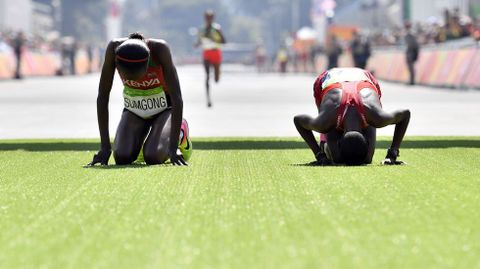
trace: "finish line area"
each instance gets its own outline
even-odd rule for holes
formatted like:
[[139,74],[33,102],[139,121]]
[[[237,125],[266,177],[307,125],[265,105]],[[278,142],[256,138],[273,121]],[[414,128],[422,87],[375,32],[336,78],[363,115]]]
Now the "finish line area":
[[[38,267],[71,268],[284,268],[371,268],[474,267],[478,265],[480,213],[477,206],[480,202],[480,123],[479,110],[480,92],[438,89],[381,82],[384,94],[382,101],[386,109],[411,108],[412,119],[399,156],[409,164],[395,167],[379,165],[390,145],[393,129],[380,129],[374,161],[369,166],[348,167],[342,166],[322,167],[306,165],[315,158],[294,129],[293,116],[299,113],[316,114],[312,93],[313,75],[261,75],[235,66],[227,67],[222,82],[212,88],[213,108],[207,109],[203,89],[203,75],[199,66],[179,67],[184,103],[184,115],[189,121],[194,151],[188,167],[174,167],[169,164],[149,166],[143,164],[84,168],[99,148],[95,101],[97,93],[98,75],[58,78],[35,78],[22,81],[3,81],[0,93],[0,229],[0,268]],[[117,80],[112,90],[110,109],[110,132],[113,137],[123,106],[120,85]]]
[[[221,83],[212,85],[213,108],[207,109],[206,104],[202,66],[180,66],[178,70],[184,101],[184,117],[189,121],[192,137],[292,137],[298,134],[293,123],[293,117],[297,114],[309,114],[313,116],[317,113],[313,97],[313,83],[316,77],[314,74],[289,74],[282,76],[278,74],[257,74],[251,69],[236,65],[226,66]],[[95,74],[86,76],[55,78],[34,78],[19,82],[15,81],[3,81],[0,93],[0,121],[4,125],[0,130],[0,139],[11,138],[99,138],[96,111],[96,103],[99,75]],[[480,130],[480,91],[446,89],[381,82],[383,95],[382,102],[386,110],[409,108],[413,114],[406,136],[480,136]],[[122,86],[118,77],[116,77],[110,99],[110,132],[113,137],[123,108]],[[378,129],[378,135],[389,136],[393,135],[393,128]]]

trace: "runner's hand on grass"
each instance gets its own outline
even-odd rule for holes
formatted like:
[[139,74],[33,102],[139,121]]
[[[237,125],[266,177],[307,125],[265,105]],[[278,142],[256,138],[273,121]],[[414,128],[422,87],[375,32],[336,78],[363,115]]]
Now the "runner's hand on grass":
[[316,157],[316,165],[323,166],[333,165],[332,164],[332,162],[328,159],[326,154],[322,152],[318,152],[320,153],[317,153],[315,157]]
[[405,162],[397,160],[397,158],[399,155],[399,150],[390,148],[387,152],[387,156],[386,157],[381,163],[383,165],[401,165],[406,164]]
[[112,151],[110,150],[101,150],[96,154],[94,156],[92,162],[86,165],[89,166],[94,166],[94,165],[99,163],[102,165],[108,165],[108,162]]
[[184,166],[188,166],[188,164],[184,159],[182,155],[177,154],[176,150],[174,151],[169,153],[170,160],[172,164],[172,165],[177,166],[175,165],[181,166],[186,165]]
[[394,161],[393,161],[390,159],[387,158],[385,159],[380,163],[383,165],[402,165],[406,164],[405,162],[396,160]]

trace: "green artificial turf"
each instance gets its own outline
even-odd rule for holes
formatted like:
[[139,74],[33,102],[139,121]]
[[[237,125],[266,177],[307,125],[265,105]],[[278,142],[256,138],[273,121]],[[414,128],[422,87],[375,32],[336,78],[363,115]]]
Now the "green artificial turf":
[[373,165],[358,167],[315,167],[302,165],[313,160],[312,154],[299,139],[202,139],[194,141],[194,153],[189,167],[173,167],[169,165],[83,168],[99,146],[95,140],[0,140],[0,268],[480,268],[480,138],[464,137],[407,138],[401,150],[401,159],[409,165],[392,167],[378,165],[386,152],[388,141],[380,139]]

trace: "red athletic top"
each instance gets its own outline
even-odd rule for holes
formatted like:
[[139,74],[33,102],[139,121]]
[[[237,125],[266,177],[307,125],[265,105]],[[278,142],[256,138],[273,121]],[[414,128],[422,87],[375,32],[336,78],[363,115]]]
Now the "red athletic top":
[[[342,90],[342,97],[340,105],[337,112],[336,126],[337,130],[343,130],[343,125],[348,108],[352,107],[356,107],[357,110],[361,119],[362,128],[365,128],[369,125],[366,119],[364,106],[359,92],[365,88],[369,88],[377,92],[380,99],[381,95],[381,91],[378,82],[370,72],[356,68],[336,68],[325,72],[320,75],[315,82],[314,87],[314,95],[317,106],[319,107],[325,94],[334,89],[338,89]],[[354,80],[350,81],[348,79],[348,75],[351,75]]]
[[168,89],[166,85],[162,67],[159,65],[155,65],[150,61],[147,71],[143,77],[137,80],[127,80],[122,77],[122,81],[125,86],[133,89],[142,90],[146,90],[153,89],[159,87],[163,88],[164,91],[168,93]]
[[122,81],[124,85],[123,95],[125,108],[140,117],[146,119],[148,119],[158,114],[171,107],[170,97],[168,93],[168,88],[164,76],[162,67],[159,65],[155,65],[150,61],[147,71],[143,77],[137,80],[129,80],[122,77]]

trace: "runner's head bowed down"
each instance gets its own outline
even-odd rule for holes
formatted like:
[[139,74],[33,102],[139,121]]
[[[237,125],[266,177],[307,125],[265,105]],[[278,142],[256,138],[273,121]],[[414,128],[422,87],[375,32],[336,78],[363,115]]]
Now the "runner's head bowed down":
[[132,33],[127,40],[117,47],[115,51],[115,57],[116,65],[118,70],[125,79],[131,80],[135,80],[141,78],[147,72],[150,55],[150,50],[146,43],[145,39],[143,35],[139,33]]

